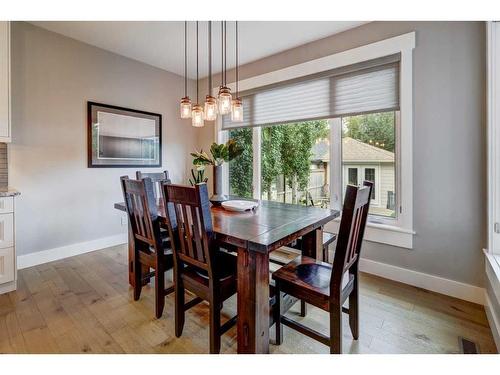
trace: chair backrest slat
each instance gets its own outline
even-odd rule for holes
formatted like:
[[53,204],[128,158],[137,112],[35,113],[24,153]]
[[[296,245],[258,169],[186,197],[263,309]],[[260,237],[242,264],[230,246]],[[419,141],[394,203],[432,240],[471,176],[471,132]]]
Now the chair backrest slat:
[[130,180],[127,175],[121,178],[121,184],[130,225],[135,239],[152,247],[155,252],[161,247],[161,241],[158,216],[156,201],[154,197],[152,181],[148,178],[139,181],[135,180]]
[[165,181],[166,181],[170,182],[169,175],[168,171],[166,170],[162,172],[147,172],[145,173],[140,171],[136,171],[136,176],[137,180],[141,180],[144,178],[150,178],[153,183],[154,191],[154,197],[157,199],[161,197],[162,196],[161,189],[161,183]]
[[195,248],[197,252],[197,258],[203,260],[203,262],[206,262],[205,256],[203,250],[202,236],[202,232],[200,222],[200,218],[199,211],[198,207],[193,207],[191,212],[192,214],[193,225],[192,228],[194,240]]
[[343,274],[347,271],[357,270],[362,242],[368,214],[373,183],[365,180],[361,188],[351,185],[347,186],[344,202],[335,255],[332,272],[331,283],[330,287],[336,289],[341,287]]
[[213,232],[211,216],[208,203],[208,192],[206,184],[198,184],[192,187],[163,183],[162,189],[167,217],[169,217],[168,224],[171,237],[175,239],[172,246],[175,256],[184,263],[206,270],[211,274],[211,248],[213,241]]

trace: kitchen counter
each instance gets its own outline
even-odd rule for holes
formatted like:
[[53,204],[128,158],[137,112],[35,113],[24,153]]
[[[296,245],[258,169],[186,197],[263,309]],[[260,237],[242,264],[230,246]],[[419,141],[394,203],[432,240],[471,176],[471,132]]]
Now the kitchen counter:
[[20,195],[20,192],[15,189],[7,187],[8,188],[0,188],[0,197],[7,197]]

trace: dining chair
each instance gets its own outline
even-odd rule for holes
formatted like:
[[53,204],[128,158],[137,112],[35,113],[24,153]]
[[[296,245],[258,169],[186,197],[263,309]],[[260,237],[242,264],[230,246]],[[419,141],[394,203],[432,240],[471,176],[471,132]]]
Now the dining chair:
[[169,174],[167,170],[166,170],[162,172],[146,172],[136,171],[136,176],[137,180],[140,180],[144,178],[150,178],[152,181],[154,185],[154,195],[156,199],[160,198],[162,196],[161,191],[161,185],[160,185],[162,181],[169,181],[170,183]]
[[[280,345],[282,341],[282,328],[281,323],[330,347],[330,353],[340,354],[342,349],[342,312],[349,314],[349,323],[352,334],[356,341],[359,336],[359,287],[358,266],[363,237],[370,203],[370,199],[373,183],[364,180],[363,187],[347,185],[338,238],[333,264],[326,263],[306,256],[299,257],[273,273],[272,277],[275,281],[276,301],[273,313],[276,326],[276,344]],[[330,327],[330,335],[327,336],[280,314],[281,293],[285,293],[300,299],[329,313]],[[349,308],[344,308],[343,304],[349,298]]]
[[[185,312],[190,308],[203,300],[208,301],[210,310],[210,353],[220,353],[221,336],[236,323],[236,315],[221,325],[221,311],[223,302],[237,292],[237,260],[235,256],[221,250],[215,238],[209,204],[207,185],[203,183],[191,187],[162,183],[162,189],[164,196],[165,210],[169,219],[167,224],[174,254],[175,313],[175,337],[181,337],[185,320]],[[185,290],[198,296],[185,304]]]
[[[283,266],[301,255],[302,243],[302,239],[298,239],[292,246],[283,246],[277,250],[271,253],[269,257],[271,263],[279,266]],[[336,234],[322,230],[322,260],[329,263],[329,246],[336,240],[337,236]],[[305,300],[300,300],[300,311],[299,315],[304,318],[307,314],[307,308]]]
[[[160,226],[160,219],[158,215],[156,202],[153,191],[153,181],[149,178],[144,178],[140,180],[131,180],[126,176],[120,177],[130,226],[133,236],[135,257],[134,266],[135,279],[134,292],[134,300],[136,301],[140,298],[143,281],[155,276],[155,314],[157,319],[162,316],[166,296],[174,291],[173,285],[165,289],[165,277],[164,273],[168,270],[173,268],[173,253],[170,247],[170,243],[166,237],[161,235]],[[153,269],[155,271],[143,275],[142,270],[143,265]]]

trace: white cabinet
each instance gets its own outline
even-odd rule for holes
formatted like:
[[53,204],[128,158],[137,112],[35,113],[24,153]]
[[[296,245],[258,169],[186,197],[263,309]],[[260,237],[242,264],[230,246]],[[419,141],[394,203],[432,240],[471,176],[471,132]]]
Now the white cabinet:
[[16,289],[17,276],[16,263],[15,241],[14,218],[14,196],[8,196],[4,197],[0,197],[0,294],[11,291]]
[[10,92],[10,22],[6,21],[0,21],[0,142],[11,142],[11,137]]
[[9,284],[14,282],[15,278],[15,265],[14,254],[14,250],[11,246],[11,248],[0,249],[0,286],[3,284]]

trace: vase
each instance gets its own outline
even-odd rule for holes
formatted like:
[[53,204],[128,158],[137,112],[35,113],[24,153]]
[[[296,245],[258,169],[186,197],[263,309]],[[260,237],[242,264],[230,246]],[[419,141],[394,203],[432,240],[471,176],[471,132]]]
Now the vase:
[[223,186],[222,165],[218,165],[213,167],[213,194],[210,199],[210,202],[215,205],[219,205],[223,202],[229,200],[228,196],[223,194]]

